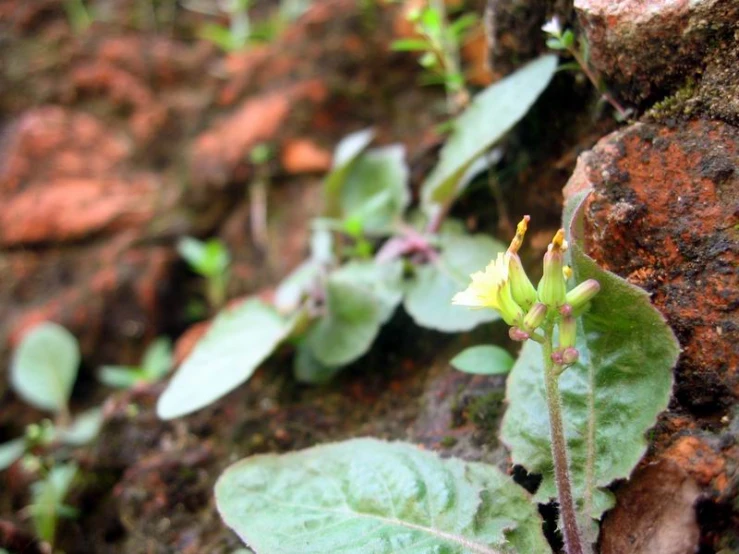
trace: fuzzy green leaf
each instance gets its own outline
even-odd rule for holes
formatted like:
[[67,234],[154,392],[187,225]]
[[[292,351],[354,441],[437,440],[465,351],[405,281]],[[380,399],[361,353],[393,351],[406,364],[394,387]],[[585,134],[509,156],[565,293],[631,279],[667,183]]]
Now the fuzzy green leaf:
[[374,138],[374,130],[366,129],[347,136],[340,141],[335,150],[332,169],[325,179],[323,189],[325,204],[325,215],[336,218],[340,212],[340,201],[341,191],[351,168],[353,164]]
[[157,413],[161,419],[172,419],[198,410],[212,403],[248,380],[257,368],[291,332],[293,321],[283,318],[273,309],[254,297],[234,308],[224,310],[219,314],[206,334],[198,343],[192,353],[180,367],[159,399],[157,405]]
[[409,171],[405,161],[405,148],[399,144],[369,151],[359,157],[349,171],[340,194],[341,213],[344,217],[357,218],[362,222],[362,230],[371,233],[390,232],[393,222],[398,221],[411,200],[408,188]]
[[301,383],[316,385],[324,384],[330,381],[342,368],[342,366],[328,366],[320,362],[315,356],[309,345],[305,341],[301,341],[297,346],[293,364],[293,373],[296,380]]
[[416,268],[415,274],[409,281],[404,302],[404,307],[418,325],[445,332],[458,332],[470,330],[482,323],[493,321],[499,317],[494,310],[473,310],[464,307],[452,305],[451,300],[456,293],[466,288],[470,281],[470,275],[485,268],[497,253],[506,249],[504,245],[484,235],[467,235],[462,233],[458,225],[446,224],[446,230],[440,236],[441,253],[439,259],[432,263]]
[[22,457],[26,450],[26,442],[24,438],[19,438],[0,444],[0,471],[6,469],[16,461]]
[[515,361],[509,352],[499,346],[491,345],[478,345],[466,349],[452,359],[449,363],[457,370],[472,374],[487,375],[496,375],[507,374],[513,366]]
[[367,554],[386,553],[423,554],[434,552],[450,554],[550,553],[542,533],[540,516],[525,492],[493,466],[444,458],[406,443],[390,443],[372,439],[355,439],[280,455],[269,454],[248,458],[228,468],[216,483],[215,492],[217,507],[224,521],[256,552],[263,554],[315,554],[338,553]]
[[[608,492],[601,489],[617,479],[627,478],[646,450],[645,434],[668,404],[673,380],[672,373],[679,351],[679,345],[663,317],[650,303],[648,294],[617,276],[600,268],[582,249],[578,233],[572,234],[573,221],[577,224],[580,196],[568,206],[565,228],[570,230],[571,264],[577,283],[593,277],[599,281],[601,289],[592,302],[590,310],[583,315],[579,326],[577,346],[581,360],[559,378],[575,497],[581,507],[597,519],[609,506]],[[528,340],[508,379],[507,397],[509,404],[502,426],[502,438],[511,450],[513,461],[526,467],[528,471],[544,475],[537,496],[542,502],[555,496],[547,411],[544,390],[541,346]],[[596,429],[595,435],[592,497],[588,500],[586,488],[589,416],[592,412]]]
[[306,338],[307,344],[318,361],[327,366],[339,366],[348,364],[367,352],[380,330],[385,312],[376,298],[368,292],[367,288],[349,279],[334,274],[328,280],[326,287],[326,313],[309,332]]
[[38,408],[58,412],[66,409],[77,374],[80,358],[78,343],[74,336],[63,327],[54,323],[45,322],[36,326],[25,335],[14,353],[11,365],[11,383],[15,391],[26,401]]
[[528,64],[511,75],[497,82],[475,96],[471,104],[457,119],[452,133],[442,149],[439,162],[422,186],[422,204],[427,214],[432,214],[442,205],[449,203],[461,192],[459,182],[469,165],[498,141],[524,116],[549,83],[557,67],[557,56],[545,55]]

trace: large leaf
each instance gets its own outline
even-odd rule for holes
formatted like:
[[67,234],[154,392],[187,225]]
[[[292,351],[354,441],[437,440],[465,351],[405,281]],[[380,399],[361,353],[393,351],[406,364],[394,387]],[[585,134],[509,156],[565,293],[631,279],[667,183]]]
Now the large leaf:
[[272,308],[257,299],[253,298],[232,309],[226,309],[217,316],[210,329],[176,373],[157,403],[157,414],[163,419],[170,419],[190,413],[209,405],[249,379],[257,368],[290,333],[293,321],[282,317]]
[[431,214],[440,205],[448,203],[459,193],[460,181],[472,163],[506,134],[527,112],[549,83],[557,68],[557,57],[553,55],[545,55],[530,63],[476,95],[469,107],[457,119],[452,133],[442,149],[439,162],[422,186],[422,203],[426,212]]
[[[583,252],[578,236],[570,235],[571,264],[577,283],[594,277],[602,287],[579,324],[577,347],[580,353],[580,361],[560,377],[560,388],[575,496],[579,504],[597,519],[609,505],[609,495],[596,487],[605,487],[616,479],[627,478],[646,450],[645,432],[655,423],[658,414],[667,407],[672,385],[672,370],[679,352],[679,345],[663,317],[650,303],[648,294],[600,267]],[[513,461],[526,467],[528,471],[544,475],[537,497],[543,501],[555,496],[548,420],[544,389],[542,351],[538,344],[530,341],[525,344],[508,380],[507,396],[509,404],[502,426],[502,438],[511,450]],[[594,466],[588,471],[587,456],[589,443],[595,451]],[[589,433],[589,423],[595,424],[595,435]],[[587,487],[588,475],[592,475],[591,487]],[[579,213],[570,206],[568,213]],[[572,221],[566,221],[566,228],[570,229]],[[577,206],[581,197],[572,200]],[[592,498],[585,492],[592,489]]]
[[326,203],[325,210],[326,215],[333,217],[338,216],[340,211],[340,195],[350,169],[358,157],[370,143],[374,137],[374,130],[366,129],[350,135],[341,140],[335,150],[332,169],[324,181],[324,198]]
[[315,356],[309,344],[304,340],[297,345],[293,363],[293,373],[296,380],[301,383],[316,385],[324,384],[328,382],[342,369],[342,365],[334,366],[328,366],[320,362]]
[[327,280],[326,291],[326,313],[309,332],[306,338],[306,343],[317,360],[325,366],[334,367],[348,364],[367,352],[380,330],[386,312],[376,297],[368,293],[368,289],[350,279],[334,274]]
[[409,171],[405,161],[405,149],[400,144],[371,150],[360,156],[349,171],[340,196],[341,212],[343,216],[361,221],[363,230],[372,233],[390,232],[393,222],[399,220],[410,201],[408,186]]
[[57,412],[66,410],[70,395],[77,375],[80,358],[78,343],[74,336],[61,326],[54,323],[45,322],[36,326],[25,335],[14,353],[11,365],[11,383],[15,391],[25,400],[38,408]]
[[459,332],[469,330],[482,323],[493,321],[499,317],[494,310],[473,310],[464,307],[451,305],[453,295],[466,288],[469,283],[471,274],[484,269],[497,253],[506,249],[504,245],[484,235],[465,235],[457,225],[446,225],[446,230],[440,236],[440,246],[441,252],[437,261],[418,267],[408,284],[404,304],[406,310],[418,325],[445,332]]
[[390,318],[403,297],[403,262],[397,259],[386,263],[377,263],[373,261],[350,261],[335,272],[334,276],[351,283],[364,289],[368,295],[372,296],[379,305],[382,323],[387,322]]
[[248,458],[230,467],[219,479],[215,488],[217,506],[225,522],[258,554],[312,554],[341,553],[364,554],[472,554],[495,554],[515,551],[523,554],[551,552],[542,534],[540,517],[525,492],[492,466],[455,459],[445,459],[406,443],[390,443],[372,439],[356,439],[281,455],[264,455]]

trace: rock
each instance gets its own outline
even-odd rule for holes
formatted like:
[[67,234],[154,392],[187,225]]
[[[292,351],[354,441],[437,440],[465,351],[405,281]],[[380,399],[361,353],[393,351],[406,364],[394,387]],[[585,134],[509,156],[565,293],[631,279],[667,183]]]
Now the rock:
[[605,554],[695,554],[700,534],[696,516],[695,504],[700,494],[700,488],[681,467],[674,463],[662,462],[638,470],[624,488],[619,491],[617,505],[606,517],[603,525],[600,553]]
[[88,114],[58,107],[47,106],[29,110],[4,128],[0,157],[0,269],[4,277],[0,283],[0,304],[4,308],[0,325],[0,359],[4,359],[8,352],[33,325],[47,319],[66,326],[80,341],[87,368],[124,358],[137,363],[142,348],[162,322],[160,306],[164,285],[175,257],[172,247],[142,243],[149,225],[160,211],[168,209],[177,198],[166,191],[160,178],[149,172],[131,169],[130,164],[133,148],[125,137],[107,128],[102,121]]
[[195,184],[223,186],[227,184],[236,176],[245,177],[250,152],[258,143],[274,141],[280,127],[284,125],[291,110],[298,104],[304,101],[317,104],[326,98],[327,90],[321,81],[313,80],[298,83],[284,89],[266,93],[260,96],[247,99],[235,112],[205,131],[195,140],[192,158],[191,171]]
[[736,269],[739,259],[739,241],[732,229],[737,223],[739,201],[739,130],[719,122],[694,121],[674,128],[651,124],[636,124],[603,138],[595,148],[579,157],[577,168],[565,191],[566,196],[583,187],[594,188],[585,209],[589,253],[605,268],[617,273],[651,293],[653,302],[674,329],[683,349],[676,375],[675,394],[682,405],[698,410],[721,413],[739,398],[739,326],[736,315],[739,304],[739,278]]
[[322,173],[330,170],[332,159],[332,153],[318,145],[310,139],[304,138],[298,138],[287,141],[283,146],[281,153],[281,163],[284,170],[289,174],[312,173]]
[[739,23],[739,4],[734,0],[709,0],[697,2],[686,0],[575,0],[574,6],[584,33],[590,46],[590,60],[592,65],[603,77],[606,83],[616,87],[619,95],[628,101],[640,103],[648,99],[657,99],[683,85],[687,77],[700,72],[704,58],[723,39],[731,41]]
[[[694,120],[669,126],[653,123],[637,123],[604,137],[593,149],[581,155],[575,171],[565,189],[566,198],[581,190],[593,189],[584,206],[585,250],[604,268],[614,272],[650,293],[653,304],[664,314],[683,348],[675,372],[675,383],[670,410],[662,414],[653,433],[645,464],[669,462],[685,476],[673,479],[671,470],[655,480],[635,474],[635,484],[628,486],[602,534],[610,546],[603,552],[693,552],[694,540],[687,535],[689,510],[683,481],[688,478],[706,499],[704,509],[717,513],[709,537],[702,538],[714,552],[736,513],[731,501],[739,492],[739,451],[736,428],[729,425],[739,397],[739,237],[736,231],[739,220],[739,129],[719,121]],[[645,515],[639,498],[653,497],[657,506],[664,495],[676,498],[671,517],[661,517],[659,506]],[[622,541],[624,528],[633,529],[634,546],[626,547]],[[641,512],[629,515],[630,497]],[[669,519],[685,522],[682,530]],[[636,528],[628,521],[644,519]]]

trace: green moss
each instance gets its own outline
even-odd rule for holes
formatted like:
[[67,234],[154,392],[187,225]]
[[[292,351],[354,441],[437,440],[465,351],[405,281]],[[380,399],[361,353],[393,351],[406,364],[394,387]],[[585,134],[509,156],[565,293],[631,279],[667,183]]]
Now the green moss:
[[683,86],[676,92],[672,95],[654,104],[651,109],[647,112],[646,116],[651,119],[657,121],[662,121],[668,118],[690,116],[692,109],[688,103],[689,100],[695,96],[697,84],[693,78],[689,78]]

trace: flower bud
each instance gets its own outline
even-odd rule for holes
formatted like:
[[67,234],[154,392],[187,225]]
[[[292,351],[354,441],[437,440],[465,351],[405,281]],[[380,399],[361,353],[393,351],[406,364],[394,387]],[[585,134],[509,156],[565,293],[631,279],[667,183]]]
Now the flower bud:
[[524,310],[528,310],[537,301],[537,292],[526,273],[519,256],[516,254],[507,253],[509,268],[511,291],[513,298]]
[[566,285],[563,272],[564,260],[564,253],[567,248],[567,243],[564,239],[564,230],[560,229],[555,235],[552,242],[549,246],[544,258],[543,276],[538,287],[538,294],[539,300],[551,308],[556,308],[565,303],[566,293]]
[[576,319],[570,315],[569,317],[564,317],[559,324],[559,346],[564,349],[575,346],[577,331]]
[[509,330],[509,337],[513,340],[519,342],[524,342],[530,338],[530,334],[517,327],[511,327]]
[[524,310],[528,310],[536,301],[537,297],[536,290],[528,277],[517,253],[522,245],[527,229],[530,216],[526,215],[522,219],[517,226],[515,235],[511,242],[505,255],[508,266],[509,275],[511,286],[511,292],[514,299]]
[[573,310],[578,310],[589,302],[600,290],[600,285],[598,281],[594,279],[588,279],[570,291],[566,295],[566,303],[570,305]]
[[579,353],[577,349],[573,347],[569,347],[564,349],[561,353],[562,365],[569,365],[573,364],[577,362],[579,358]]
[[523,323],[524,329],[529,332],[531,332],[538,328],[545,320],[547,312],[547,306],[541,302],[537,302],[528,312],[524,318]]
[[515,301],[511,292],[510,283],[506,282],[499,291],[497,298],[499,305],[498,309],[505,322],[509,325],[521,325],[525,314],[523,310]]

